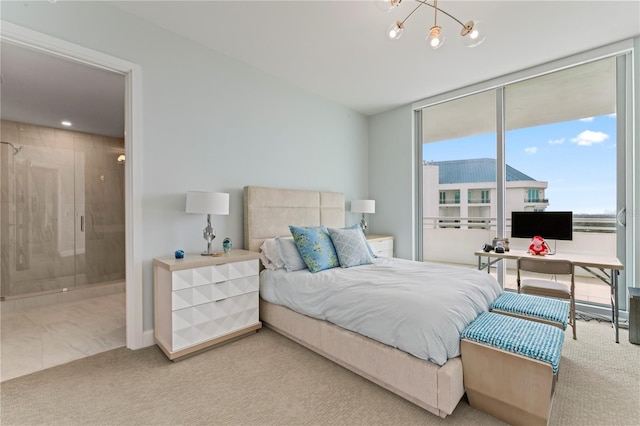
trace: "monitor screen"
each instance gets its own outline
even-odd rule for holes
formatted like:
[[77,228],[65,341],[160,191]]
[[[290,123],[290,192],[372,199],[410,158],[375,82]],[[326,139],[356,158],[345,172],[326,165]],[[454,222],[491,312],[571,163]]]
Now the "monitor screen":
[[511,217],[511,238],[531,238],[535,236],[540,236],[545,239],[550,240],[572,240],[573,226],[572,215],[572,211],[535,212],[527,211],[528,212],[517,211],[513,211]]

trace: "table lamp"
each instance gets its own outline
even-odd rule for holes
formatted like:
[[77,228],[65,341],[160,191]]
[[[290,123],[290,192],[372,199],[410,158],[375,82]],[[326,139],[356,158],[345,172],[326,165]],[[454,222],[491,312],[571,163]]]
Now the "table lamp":
[[353,200],[351,203],[351,212],[358,213],[362,213],[362,218],[360,224],[363,232],[366,232],[367,224],[365,217],[365,213],[375,213],[375,200]]
[[186,201],[186,213],[207,214],[207,225],[203,231],[203,236],[207,243],[207,250],[200,255],[209,256],[214,254],[212,250],[212,242],[216,235],[211,225],[211,214],[222,215],[229,215],[229,193],[220,193],[196,191],[188,191]]

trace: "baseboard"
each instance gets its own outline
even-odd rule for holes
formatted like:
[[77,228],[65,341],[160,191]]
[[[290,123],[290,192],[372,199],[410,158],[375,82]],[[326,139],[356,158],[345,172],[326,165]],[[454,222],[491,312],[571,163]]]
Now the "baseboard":
[[155,345],[154,334],[154,329],[149,329],[151,330],[147,330],[143,331],[142,347],[147,347]]

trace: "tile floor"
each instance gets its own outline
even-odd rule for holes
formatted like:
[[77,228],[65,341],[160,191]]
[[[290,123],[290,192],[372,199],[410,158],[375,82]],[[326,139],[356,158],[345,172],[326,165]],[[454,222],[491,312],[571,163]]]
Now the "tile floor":
[[[594,277],[576,276],[575,280],[576,300],[577,302],[581,301],[594,303],[611,306],[611,287]],[[506,276],[505,287],[513,290],[517,290],[516,273],[512,270],[507,270]],[[549,279],[549,275],[540,275],[541,278],[545,279]]]
[[7,380],[105,351],[125,346],[126,342],[126,323],[125,292],[120,292],[77,300],[64,301],[45,306],[17,306],[1,302],[0,349],[0,381]]

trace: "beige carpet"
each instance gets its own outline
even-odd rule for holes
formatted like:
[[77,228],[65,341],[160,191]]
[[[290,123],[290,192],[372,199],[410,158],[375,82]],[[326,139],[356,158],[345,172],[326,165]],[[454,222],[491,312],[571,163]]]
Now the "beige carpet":
[[[4,425],[337,425],[448,425],[503,424],[496,419],[471,408],[466,399],[462,400],[452,415],[443,420],[294,343],[271,330],[262,328],[258,333],[176,363],[169,362],[156,346],[137,351],[117,349],[2,383],[0,390],[1,403],[0,423]],[[615,344],[613,330],[605,323],[579,321],[577,342],[566,336],[560,368],[560,375],[550,425],[640,425],[640,346],[629,344],[627,330],[621,330],[621,344]]]

